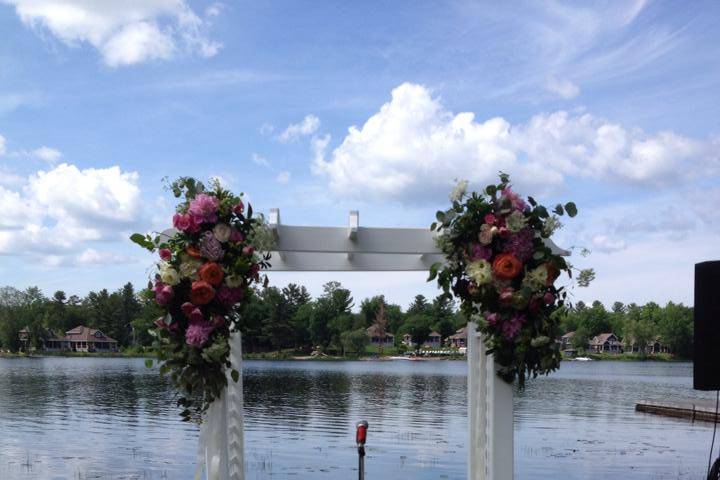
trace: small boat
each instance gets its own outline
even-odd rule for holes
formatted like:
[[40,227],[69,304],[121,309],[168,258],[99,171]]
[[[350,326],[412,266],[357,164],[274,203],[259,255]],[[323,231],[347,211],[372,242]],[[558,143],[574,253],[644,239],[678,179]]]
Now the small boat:
[[390,355],[389,360],[411,360],[411,358],[406,356],[391,356]]
[[573,360],[578,361],[585,362],[589,361],[593,361],[593,359],[588,357],[577,357]]

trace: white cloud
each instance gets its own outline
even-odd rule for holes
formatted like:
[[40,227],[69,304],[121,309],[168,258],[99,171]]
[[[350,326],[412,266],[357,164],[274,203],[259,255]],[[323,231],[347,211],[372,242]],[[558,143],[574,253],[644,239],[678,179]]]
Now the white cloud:
[[261,125],[259,132],[262,136],[269,135],[273,133],[275,127],[271,124],[267,122],[266,122]]
[[565,99],[571,99],[577,97],[580,92],[580,88],[575,84],[569,80],[565,79],[559,79],[554,76],[551,76],[546,83],[546,88],[550,91],[557,94]]
[[215,55],[221,46],[207,37],[208,19],[218,14],[220,10],[216,8],[208,11],[204,19],[195,14],[184,0],[131,0],[120,2],[99,2],[83,0],[2,0],[14,6],[17,14],[24,24],[35,29],[44,28],[68,46],[75,46],[81,43],[89,43],[100,52],[105,63],[112,67],[134,64],[155,59],[169,59],[180,50],[208,57]]
[[718,173],[720,161],[714,142],[700,141],[669,132],[647,134],[637,129],[629,129],[586,113],[573,114],[563,111],[533,116],[527,123],[514,125],[499,116],[479,122],[471,112],[452,114],[422,85],[405,83],[393,90],[391,101],[385,104],[360,127],[352,126],[340,145],[326,158],[327,138],[313,141],[313,172],[327,176],[332,191],[346,196],[363,197],[371,196],[402,201],[445,198],[455,178],[465,178],[477,186],[496,179],[498,170],[510,173],[518,186],[543,193],[563,183],[567,176],[594,178],[654,187]]
[[74,258],[74,263],[80,266],[101,266],[111,264],[123,264],[133,260],[130,257],[112,252],[100,252],[92,248],[88,248]]
[[251,159],[255,164],[266,167],[269,167],[270,165],[269,161],[264,157],[256,153],[252,153],[251,158]]
[[4,155],[6,152],[6,142],[5,138],[1,135],[0,136],[0,155]]
[[294,141],[303,136],[308,136],[314,134],[318,129],[320,125],[320,121],[318,117],[311,114],[305,117],[301,122],[295,124],[291,124],[282,132],[278,138],[282,142],[289,142]]
[[33,254],[62,256],[75,255],[77,251],[86,249],[86,242],[119,239],[130,229],[138,226],[142,219],[142,207],[137,172],[122,172],[119,167],[80,170],[75,166],[64,163],[46,171],[40,171],[30,176],[22,188],[11,190],[0,187],[0,202],[3,206],[4,213],[0,222],[0,255],[24,255]]
[[276,179],[276,181],[281,184],[286,184],[290,181],[291,177],[291,173],[288,171],[281,171],[277,174]]
[[37,157],[51,164],[55,163],[61,158],[62,154],[59,150],[45,146],[43,146],[34,150],[33,150],[32,154]]

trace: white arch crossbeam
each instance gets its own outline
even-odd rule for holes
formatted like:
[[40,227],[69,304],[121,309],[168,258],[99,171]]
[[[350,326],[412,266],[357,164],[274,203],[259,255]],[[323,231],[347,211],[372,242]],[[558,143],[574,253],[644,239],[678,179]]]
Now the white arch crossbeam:
[[[273,233],[276,243],[270,262],[272,271],[427,271],[433,263],[443,262],[445,257],[436,245],[436,232],[421,228],[375,228],[359,227],[359,211],[350,211],[348,227],[330,227],[281,225],[279,209],[271,209],[269,217],[269,227]],[[546,239],[546,243],[555,254],[569,254],[550,241]]]

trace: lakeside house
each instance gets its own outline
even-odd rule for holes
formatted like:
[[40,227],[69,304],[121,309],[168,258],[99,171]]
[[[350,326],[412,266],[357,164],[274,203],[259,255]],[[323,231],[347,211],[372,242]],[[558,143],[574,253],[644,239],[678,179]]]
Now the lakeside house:
[[660,335],[649,341],[645,347],[641,349],[632,336],[625,339],[624,346],[625,351],[632,353],[644,353],[648,354],[671,353],[669,348],[661,342]]
[[60,336],[51,333],[51,337],[44,341],[44,348],[48,351],[100,352],[118,352],[118,341],[106,335],[100,330],[81,325],[65,332],[65,336]]
[[442,338],[441,334],[436,331],[432,331],[429,335],[426,341],[423,343],[423,347],[428,348],[439,348],[442,342]]
[[374,346],[390,347],[394,346],[395,340],[395,336],[391,333],[384,331],[378,324],[374,324],[367,328],[367,333],[370,338],[370,344]]
[[623,353],[623,345],[619,338],[613,333],[601,333],[591,339],[588,343],[588,350],[593,353]]
[[452,347],[457,348],[463,348],[467,347],[467,331],[466,327],[462,327],[456,331],[456,333],[452,335],[447,338],[447,344]]
[[374,323],[366,329],[367,334],[370,338],[370,343],[372,346],[385,347],[393,347],[395,343],[395,335],[387,331],[388,320],[385,316],[385,306],[384,301],[381,301],[379,307]]
[[577,350],[573,346],[572,342],[575,335],[575,331],[564,333],[557,342],[560,344],[560,348],[564,355],[572,357],[577,354]]

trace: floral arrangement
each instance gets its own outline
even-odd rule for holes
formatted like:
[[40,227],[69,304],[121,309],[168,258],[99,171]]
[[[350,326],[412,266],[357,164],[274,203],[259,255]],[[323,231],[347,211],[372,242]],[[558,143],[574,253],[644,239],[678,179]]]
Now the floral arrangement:
[[[238,319],[236,311],[253,293],[252,285],[261,281],[260,271],[268,266],[269,255],[262,256],[255,252],[253,239],[256,232],[263,227],[262,218],[253,218],[252,206],[244,204],[241,198],[224,189],[217,183],[208,191],[202,183],[190,178],[182,178],[170,185],[175,197],[183,199],[173,217],[174,236],[132,234],[131,240],[159,256],[156,273],[147,290],[166,315],[157,319],[151,333],[155,338],[154,346],[161,364],[161,374],[169,374],[173,382],[184,393],[177,402],[183,409],[181,414],[185,420],[200,416],[227,385],[226,368],[232,368],[229,359],[229,333],[236,330]],[[238,382],[239,372],[231,369],[231,378]]]
[[[555,254],[545,242],[560,225],[558,217],[566,213],[573,218],[578,212],[573,202],[555,206],[552,214],[530,196],[526,201],[511,189],[509,175],[500,173],[500,184],[487,186],[482,194],[465,192],[468,182],[460,182],[451,196],[452,208],[437,212],[437,220],[430,228],[439,232],[438,243],[447,258],[447,263],[436,263],[431,267],[429,281],[436,279],[446,295],[459,297],[461,311],[470,319],[477,322],[486,344],[499,366],[499,374],[507,383],[517,379],[522,386],[527,376],[549,373],[559,367],[561,354],[555,341],[559,328],[559,311],[568,299],[565,288],[554,285],[561,272],[566,272],[572,279],[572,268],[563,257]],[[587,284],[594,273],[585,270],[579,283]]]

